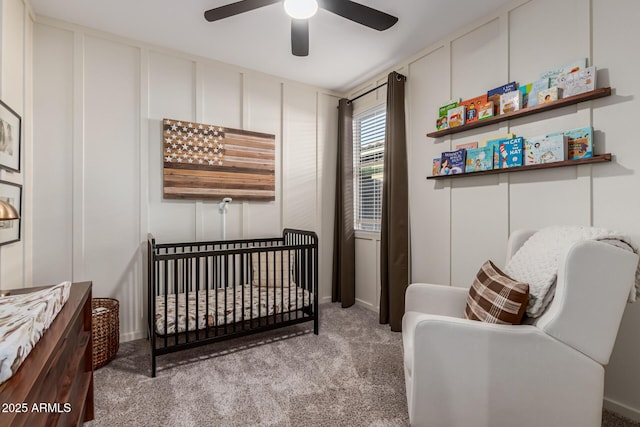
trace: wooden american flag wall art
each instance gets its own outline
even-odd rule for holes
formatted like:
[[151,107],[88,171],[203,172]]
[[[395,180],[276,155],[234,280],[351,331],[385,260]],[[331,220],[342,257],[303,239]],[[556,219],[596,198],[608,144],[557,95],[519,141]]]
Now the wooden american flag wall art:
[[163,198],[175,199],[220,200],[225,197],[231,197],[235,200],[275,201],[275,135],[248,131],[180,120],[163,119]]

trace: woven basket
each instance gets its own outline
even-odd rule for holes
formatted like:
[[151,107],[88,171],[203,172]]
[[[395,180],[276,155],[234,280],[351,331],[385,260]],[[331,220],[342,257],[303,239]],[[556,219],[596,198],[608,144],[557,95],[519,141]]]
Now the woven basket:
[[94,370],[99,368],[110,362],[116,356],[119,346],[119,304],[118,300],[107,298],[94,298],[92,301],[92,328],[93,350],[93,366]]

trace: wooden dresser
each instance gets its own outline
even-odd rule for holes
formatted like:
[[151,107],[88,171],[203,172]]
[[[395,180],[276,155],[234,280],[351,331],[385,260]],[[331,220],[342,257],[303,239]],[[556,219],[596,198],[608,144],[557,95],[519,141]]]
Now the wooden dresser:
[[[72,283],[69,298],[49,328],[38,342],[16,373],[7,381],[0,386],[0,426],[77,426],[94,418],[92,348],[91,282]],[[43,288],[12,290],[12,294],[24,293]]]

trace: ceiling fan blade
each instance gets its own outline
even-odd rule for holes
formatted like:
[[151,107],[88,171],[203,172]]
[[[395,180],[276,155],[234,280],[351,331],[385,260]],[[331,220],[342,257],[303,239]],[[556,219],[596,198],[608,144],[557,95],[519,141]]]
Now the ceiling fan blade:
[[291,40],[292,54],[296,56],[308,56],[309,52],[309,23],[308,19],[295,19],[291,18]]
[[204,16],[207,21],[211,22],[219,20],[256,9],[276,3],[280,2],[282,0],[243,0],[205,11]]
[[398,18],[367,6],[348,0],[318,0],[319,7],[350,20],[380,31],[386,30],[395,24],[398,20]]

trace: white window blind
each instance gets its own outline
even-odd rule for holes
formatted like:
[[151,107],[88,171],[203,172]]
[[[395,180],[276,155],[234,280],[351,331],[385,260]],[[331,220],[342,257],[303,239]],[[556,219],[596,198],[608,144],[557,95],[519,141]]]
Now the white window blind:
[[384,104],[354,116],[353,125],[354,157],[354,226],[355,230],[372,231],[380,231],[383,169],[384,165],[384,147],[386,116],[386,107]]

